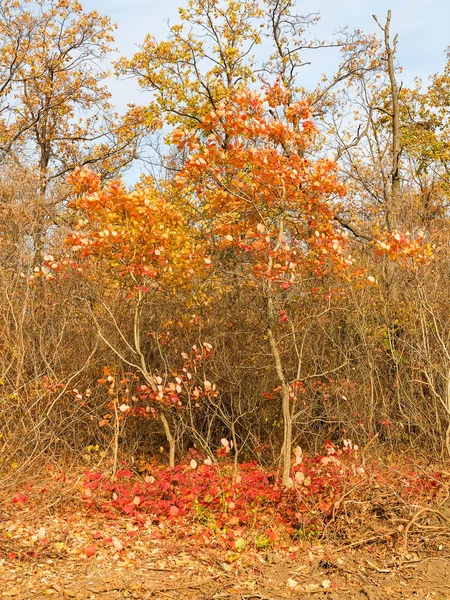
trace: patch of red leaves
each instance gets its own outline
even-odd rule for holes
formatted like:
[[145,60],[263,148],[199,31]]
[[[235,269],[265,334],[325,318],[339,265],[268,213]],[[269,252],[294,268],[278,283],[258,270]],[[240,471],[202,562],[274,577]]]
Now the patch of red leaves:
[[136,523],[143,522],[174,524],[187,528],[200,524],[233,545],[236,537],[250,530],[257,531],[266,538],[268,543],[287,535],[294,536],[320,529],[339,508],[339,502],[346,490],[365,476],[363,470],[357,466],[356,457],[351,449],[339,450],[330,445],[326,456],[298,457],[292,471],[292,482],[286,490],[282,488],[277,474],[266,470],[255,462],[241,464],[236,474],[228,462],[212,464],[208,460],[198,465],[199,456],[194,452],[196,460],[192,460],[192,452],[185,463],[174,467],[156,466],[144,477],[125,468],[119,471],[113,480],[98,472],[86,471],[83,486],[85,501],[95,510],[100,510],[110,518],[122,513],[131,516]]

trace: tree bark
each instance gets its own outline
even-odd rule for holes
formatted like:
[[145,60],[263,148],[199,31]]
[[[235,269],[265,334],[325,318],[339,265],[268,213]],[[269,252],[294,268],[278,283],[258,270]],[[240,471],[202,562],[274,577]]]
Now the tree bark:
[[173,435],[168,421],[164,413],[162,411],[159,418],[163,424],[164,429],[166,437],[169,447],[169,466],[173,468],[175,465],[175,454],[176,446],[175,439]]

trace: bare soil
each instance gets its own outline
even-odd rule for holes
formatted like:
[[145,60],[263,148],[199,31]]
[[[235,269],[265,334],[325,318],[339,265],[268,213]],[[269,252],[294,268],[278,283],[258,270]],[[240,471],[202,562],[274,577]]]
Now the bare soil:
[[232,597],[241,600],[325,599],[332,600],[374,600],[429,599],[450,600],[450,491],[443,485],[443,494],[433,501],[425,496],[412,503],[394,488],[376,484],[352,490],[343,497],[340,506],[324,530],[311,535],[290,535],[282,543],[257,549],[255,531],[242,529],[242,543],[240,548],[232,550],[224,544],[219,531],[204,538],[205,525],[147,518],[138,523],[127,515],[105,516],[75,499],[81,494],[76,485],[61,483],[46,491],[44,503],[39,486],[34,487],[36,496],[26,503],[13,504],[9,491],[0,505],[0,600],[40,600],[45,598],[87,600],[151,599],[164,600],[225,600]]
[[231,564],[220,552],[204,550],[190,552],[181,544],[177,553],[160,543],[149,549],[148,556],[137,560],[128,560],[120,556],[106,557],[102,555],[87,557],[81,554],[69,557],[51,550],[37,558],[6,560],[0,568],[1,600],[39,600],[49,598],[87,600],[117,600],[126,598],[171,600],[188,598],[194,600],[214,600],[233,598],[243,600],[313,599],[346,600],[450,599],[450,548],[443,537],[434,550],[409,552],[402,556],[384,543],[370,544],[344,550],[328,545],[315,544],[295,552],[245,552]]

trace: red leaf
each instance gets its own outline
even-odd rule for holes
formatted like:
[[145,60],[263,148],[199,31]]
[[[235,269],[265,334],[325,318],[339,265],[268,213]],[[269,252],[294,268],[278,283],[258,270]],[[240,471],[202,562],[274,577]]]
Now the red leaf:
[[88,558],[92,556],[96,553],[97,549],[96,546],[91,544],[86,547],[84,551],[86,556]]
[[127,469],[123,469],[119,471],[118,471],[116,475],[117,478],[122,477],[131,478],[133,475],[131,471]]
[[19,492],[12,498],[12,501],[16,504],[23,503],[27,502],[27,497]]

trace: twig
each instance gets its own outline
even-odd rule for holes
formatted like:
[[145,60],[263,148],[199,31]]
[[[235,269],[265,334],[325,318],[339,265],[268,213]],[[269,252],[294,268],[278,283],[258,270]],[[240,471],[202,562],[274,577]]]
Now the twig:
[[439,510],[427,507],[423,507],[418,511],[410,521],[405,528],[403,540],[402,549],[403,554],[406,554],[407,550],[408,540],[408,533],[410,529],[423,513],[430,512],[437,515],[442,518],[445,522],[450,523],[450,518],[449,518]]
[[366,539],[358,540],[349,544],[347,544],[338,548],[337,551],[338,552],[348,549],[360,546],[373,541],[391,536],[396,531],[394,530],[389,532],[388,532],[367,538]]

